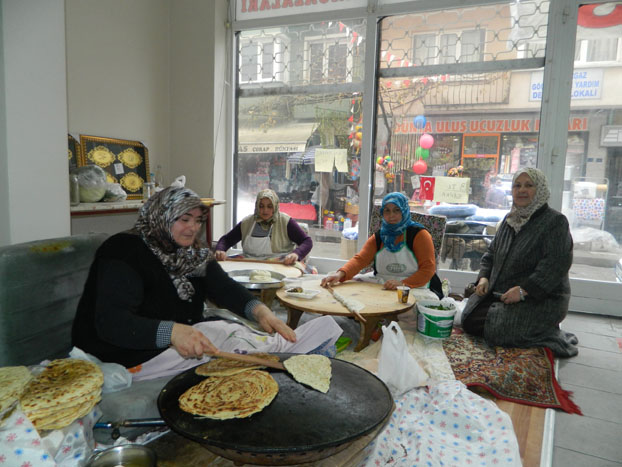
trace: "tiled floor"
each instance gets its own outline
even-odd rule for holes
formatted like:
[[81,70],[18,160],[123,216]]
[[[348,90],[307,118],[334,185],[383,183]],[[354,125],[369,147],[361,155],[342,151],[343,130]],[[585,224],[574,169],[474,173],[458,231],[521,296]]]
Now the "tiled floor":
[[563,389],[573,392],[572,400],[582,409],[583,416],[571,415],[558,411],[555,415],[553,467],[589,467],[622,466],[622,319],[581,313],[571,313],[562,324],[563,329],[575,333],[579,339],[579,355],[573,358],[559,361],[558,379]]

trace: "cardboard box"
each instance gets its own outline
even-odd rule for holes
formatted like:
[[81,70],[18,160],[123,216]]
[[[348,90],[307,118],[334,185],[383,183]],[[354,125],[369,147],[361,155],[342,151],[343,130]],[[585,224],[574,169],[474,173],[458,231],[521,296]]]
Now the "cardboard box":
[[340,255],[341,259],[349,259],[357,253],[357,240],[352,240],[341,237],[341,250]]

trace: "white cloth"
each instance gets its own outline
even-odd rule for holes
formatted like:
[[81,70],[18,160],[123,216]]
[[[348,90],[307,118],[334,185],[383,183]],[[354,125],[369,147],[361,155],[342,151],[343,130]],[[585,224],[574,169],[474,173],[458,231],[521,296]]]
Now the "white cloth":
[[4,466],[61,467],[76,467],[83,466],[92,453],[95,443],[93,439],[93,427],[95,423],[102,415],[97,405],[89,414],[75,421],[65,428],[45,432],[44,438],[40,435],[18,405],[0,426],[0,465]]
[[[260,352],[275,353],[279,352],[304,354],[313,350],[328,341],[328,345],[334,344],[343,331],[331,316],[321,316],[307,322],[295,329],[297,340],[294,344],[276,333],[270,336],[260,335],[241,325],[224,321],[211,321],[198,323],[192,326],[204,333],[216,347],[222,351],[239,353]],[[169,348],[157,356],[138,366],[138,370],[133,372],[133,381],[147,380],[165,376],[175,375],[202,363],[209,361],[211,357],[205,357],[201,359],[183,359],[176,350]]]
[[244,255],[256,258],[266,259],[274,256],[272,249],[271,242],[272,224],[268,233],[265,237],[253,237],[252,233],[255,229],[257,224],[255,221],[249,233],[242,243],[242,247]]
[[485,465],[521,466],[520,453],[511,418],[493,403],[470,391],[460,381],[445,381],[429,388],[416,388],[395,399],[396,407],[388,424],[365,449],[365,456],[358,467],[395,466],[449,466]]
[[392,252],[383,246],[375,257],[375,268],[378,275],[386,281],[391,279],[398,280],[403,280],[418,271],[418,263],[414,254],[403,241],[401,247],[397,252]]

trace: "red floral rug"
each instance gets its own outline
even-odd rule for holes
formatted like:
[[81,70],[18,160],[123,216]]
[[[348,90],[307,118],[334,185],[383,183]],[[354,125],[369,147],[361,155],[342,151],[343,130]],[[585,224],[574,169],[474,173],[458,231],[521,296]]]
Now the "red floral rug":
[[580,408],[570,400],[571,392],[562,389],[555,377],[553,354],[550,349],[542,347],[525,349],[517,348],[489,347],[481,337],[470,336],[455,328],[453,334],[443,342],[443,347],[450,363],[456,379],[462,382],[468,387],[477,387],[485,389],[497,398],[522,404],[548,408],[562,409],[566,412],[582,415]]

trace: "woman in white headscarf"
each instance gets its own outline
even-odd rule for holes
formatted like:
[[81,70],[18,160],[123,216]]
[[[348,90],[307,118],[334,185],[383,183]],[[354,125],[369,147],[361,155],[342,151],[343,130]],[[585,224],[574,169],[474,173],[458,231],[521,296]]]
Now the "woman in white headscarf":
[[514,174],[512,189],[513,204],[481,261],[475,292],[468,300],[462,316],[462,328],[470,334],[483,336],[490,346],[523,347],[548,346],[557,357],[572,357],[578,353],[576,336],[560,330],[560,324],[566,316],[570,297],[569,270],[572,263],[573,242],[566,217],[547,205],[550,194],[544,174],[536,168],[522,168]]
[[284,264],[291,265],[306,258],[313,245],[311,237],[304,231],[296,221],[289,216],[279,211],[279,199],[276,193],[270,189],[260,191],[257,195],[254,213],[246,217],[229,232],[220,238],[215,248],[215,256],[217,260],[224,260],[228,249],[241,241],[244,257],[262,259],[280,258]]

